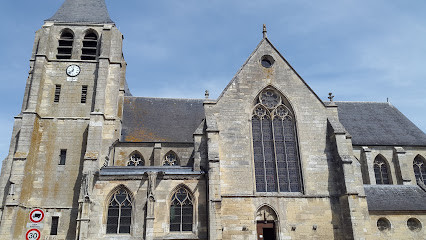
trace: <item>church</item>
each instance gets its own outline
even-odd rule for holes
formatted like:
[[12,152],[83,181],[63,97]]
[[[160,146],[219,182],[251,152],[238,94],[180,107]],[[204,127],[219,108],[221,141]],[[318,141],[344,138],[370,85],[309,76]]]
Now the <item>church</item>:
[[426,135],[389,102],[337,102],[330,93],[329,101],[322,101],[273,45],[264,26],[261,40],[217,99],[211,99],[207,91],[205,99],[181,99],[131,96],[126,80],[126,64],[122,50],[123,35],[110,17],[104,0],[66,0],[58,10],[36,33],[21,111],[15,118],[9,153],[3,162],[0,180],[1,211],[0,239],[60,240],[83,239],[131,240],[190,239],[210,240],[347,239],[424,239],[426,235]]

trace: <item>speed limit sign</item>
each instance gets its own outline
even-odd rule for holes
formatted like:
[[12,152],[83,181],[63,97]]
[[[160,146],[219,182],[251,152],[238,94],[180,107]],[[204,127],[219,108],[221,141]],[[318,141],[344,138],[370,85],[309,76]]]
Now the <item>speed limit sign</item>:
[[38,240],[40,239],[40,235],[41,235],[39,230],[35,229],[31,229],[27,231],[26,235],[26,239],[29,240]]

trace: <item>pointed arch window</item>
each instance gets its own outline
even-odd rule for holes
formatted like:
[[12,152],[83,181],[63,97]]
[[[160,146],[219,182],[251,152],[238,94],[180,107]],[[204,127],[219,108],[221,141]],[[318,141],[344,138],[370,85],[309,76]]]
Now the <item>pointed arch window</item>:
[[376,184],[390,184],[390,179],[389,168],[386,160],[380,155],[376,157],[374,161],[374,171],[376,180]]
[[74,37],[73,33],[69,30],[64,30],[61,35],[58,42],[58,46],[57,51],[58,51],[57,56],[56,54],[57,59],[71,59],[73,46]]
[[182,186],[174,193],[171,200],[170,211],[170,231],[192,231],[193,221],[193,200],[189,191],[189,190]]
[[257,99],[252,115],[252,129],[254,156],[256,187],[256,192],[302,192],[302,187],[300,165],[296,132],[294,114],[287,100],[272,88],[267,88],[261,92]]
[[138,153],[133,153],[129,158],[128,163],[127,161],[127,166],[144,166],[145,164],[145,162],[142,156]]
[[171,151],[172,152],[167,153],[164,158],[163,162],[163,166],[174,166],[178,165],[178,159],[176,153],[175,153]]
[[414,160],[413,163],[413,167],[416,180],[417,181],[424,182],[422,183],[426,184],[426,165],[425,160],[418,155]]
[[85,36],[83,40],[82,54],[81,57],[82,60],[96,60],[96,58],[98,54],[98,39],[97,35],[93,32],[88,32]]
[[131,222],[132,212],[132,199],[130,194],[126,188],[122,187],[114,192],[109,201],[108,209],[107,224],[107,234],[111,234],[130,233]]

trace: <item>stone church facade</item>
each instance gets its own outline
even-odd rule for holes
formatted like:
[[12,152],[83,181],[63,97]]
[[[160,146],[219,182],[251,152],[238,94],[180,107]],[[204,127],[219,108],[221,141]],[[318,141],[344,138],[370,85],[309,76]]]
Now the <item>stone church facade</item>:
[[174,99],[131,96],[125,79],[126,65],[122,51],[123,36],[109,16],[104,0],[66,0],[53,17],[47,20],[36,34],[21,112],[15,118],[9,154],[3,162],[0,181],[1,210],[0,239],[24,239],[30,225],[29,213],[37,207],[45,212],[43,223],[35,226],[41,233],[41,239],[230,239],[234,240],[317,239],[424,239],[426,219],[426,135],[393,106],[389,103],[347,102],[322,101],[269,41],[264,28],[263,38],[244,64],[217,99]]

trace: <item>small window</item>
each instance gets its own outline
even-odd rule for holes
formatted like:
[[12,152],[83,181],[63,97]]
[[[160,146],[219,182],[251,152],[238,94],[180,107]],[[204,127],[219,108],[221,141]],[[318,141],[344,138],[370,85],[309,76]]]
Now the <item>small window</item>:
[[81,103],[86,103],[87,97],[87,91],[88,87],[87,85],[83,85],[82,87],[81,98]]
[[387,163],[385,159],[380,155],[376,157],[374,161],[374,171],[376,180],[376,184],[390,184],[390,176]]
[[83,45],[81,59],[84,60],[96,60],[96,59],[98,52],[98,41],[97,36],[95,33],[91,32],[86,34],[83,40]]
[[192,231],[193,219],[193,201],[191,196],[189,192],[185,187],[181,187],[174,193],[171,200],[170,217],[170,231]]
[[15,193],[15,183],[11,182],[9,182],[9,188],[8,195],[14,195]]
[[177,156],[174,152],[171,152],[167,153],[165,157],[163,162],[163,166],[173,166],[178,165],[178,161]]
[[59,217],[58,216],[54,216],[52,217],[51,228],[50,235],[57,235],[58,225],[59,221]]
[[54,102],[59,102],[60,98],[61,89],[61,85],[55,85],[55,89]]
[[424,182],[422,183],[426,184],[426,164],[424,160],[418,154],[414,160],[413,164],[413,168],[416,180],[416,181],[420,182]]
[[377,226],[380,231],[389,231],[391,227],[391,225],[389,221],[385,218],[379,218],[377,222]]
[[59,40],[57,51],[58,51],[57,55],[57,59],[71,59],[72,54],[73,42],[74,37],[72,33],[69,31],[64,31],[61,35],[60,39]]
[[20,131],[16,134],[15,139],[14,154],[17,152],[19,140],[20,138]]
[[412,231],[420,231],[422,228],[421,222],[417,219],[415,218],[411,218],[407,220],[407,227]]
[[59,165],[65,165],[66,160],[66,156],[67,150],[65,149],[61,149],[60,154],[60,160]]
[[144,161],[143,157],[139,154],[136,153],[131,155],[127,164],[127,166],[144,166]]

